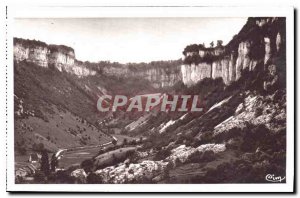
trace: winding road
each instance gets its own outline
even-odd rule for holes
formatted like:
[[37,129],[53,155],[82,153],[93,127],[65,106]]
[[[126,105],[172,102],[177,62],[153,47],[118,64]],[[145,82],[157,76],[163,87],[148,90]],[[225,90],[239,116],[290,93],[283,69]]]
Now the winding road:
[[[75,151],[89,149],[102,147],[107,146],[113,144],[113,142],[111,141],[100,145],[88,146],[75,147],[71,148],[67,148],[59,149],[55,154],[55,155],[57,159],[61,159],[63,157],[63,153],[65,153],[69,151]],[[112,136],[112,137],[117,143],[118,139],[116,137]]]
[[[59,161],[65,154],[66,156],[67,152],[84,150],[89,149],[98,148],[111,145],[113,144],[113,141],[111,141],[103,144],[90,146],[84,146],[69,148],[62,148],[58,149],[58,150],[55,154],[56,157]],[[28,174],[35,173],[35,172],[37,169],[38,168],[31,163],[29,162],[15,162],[16,167],[17,165],[15,172],[20,171],[18,170],[28,172]],[[112,136],[112,139],[116,141],[118,141],[118,139],[116,137]]]

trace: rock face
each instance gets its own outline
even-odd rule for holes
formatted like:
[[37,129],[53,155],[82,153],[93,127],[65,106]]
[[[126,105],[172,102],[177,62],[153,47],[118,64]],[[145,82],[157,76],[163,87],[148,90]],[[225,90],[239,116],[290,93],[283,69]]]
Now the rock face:
[[60,71],[64,70],[69,71],[69,68],[74,66],[75,58],[75,54],[73,49],[65,46],[60,45],[49,45],[49,52],[50,50],[49,57],[49,64],[54,67],[58,69]]
[[206,48],[202,45],[191,45],[186,47],[183,53],[184,55],[184,65],[181,66],[182,78],[183,83],[189,86],[192,85],[205,78],[222,78],[225,84],[229,84],[234,81],[238,80],[241,76],[243,70],[247,70],[251,71],[255,69],[258,64],[266,70],[266,67],[277,57],[281,55],[285,50],[285,18],[249,18],[247,22],[238,34],[225,46],[219,45],[214,48]]
[[102,178],[103,183],[112,183],[116,184],[127,183],[145,183],[145,181],[151,181],[151,180],[159,175],[161,175],[166,168],[168,164],[168,162],[158,161],[143,161],[143,162],[135,164],[129,164],[129,166],[122,164],[116,167],[112,166],[102,169],[96,171],[95,174]]
[[26,45],[19,43],[15,43],[14,48],[14,57],[17,62],[21,61],[26,60],[29,62],[30,62],[34,63],[43,67],[48,67],[48,49],[45,45],[37,43],[37,45],[32,47],[27,47]]
[[146,70],[146,72],[140,71],[142,72],[136,72],[135,74],[152,82],[153,86],[157,88],[162,87],[170,87],[174,85],[175,83],[180,81],[181,79],[180,68],[179,64],[177,67],[173,68],[153,68]]
[[[69,47],[62,45],[47,45],[46,43],[38,41],[15,38],[14,41],[14,59],[16,62],[25,61],[35,64],[39,66],[52,69],[56,69],[60,71],[64,71],[68,73],[74,74],[80,77],[92,75],[96,75],[96,71],[90,68],[86,63],[76,60],[75,53],[73,49]],[[112,66],[108,64],[102,68],[102,73],[109,76],[113,76],[126,78],[135,77],[144,79],[150,81],[154,88],[169,87],[182,80],[181,79],[180,64],[174,67],[173,66],[161,67],[155,66],[155,65],[142,68],[136,68],[129,65],[124,65],[120,64],[117,66]]]
[[[241,76],[243,70],[247,70],[251,71],[258,67],[268,72],[270,69],[269,81],[266,81],[265,86],[267,89],[275,84],[276,72],[277,68],[280,63],[275,59],[285,53],[285,18],[259,18],[249,18],[247,22],[237,35],[225,46],[222,46],[222,42],[218,42],[217,47],[206,47],[202,45],[193,44],[186,47],[183,52],[183,60],[184,64],[172,65],[165,67],[156,64],[150,66],[137,68],[129,64],[114,66],[109,65],[102,67],[102,73],[106,75],[110,75],[118,77],[135,77],[149,80],[152,85],[157,88],[166,87],[170,87],[181,81],[188,86],[193,85],[205,78],[222,78],[226,85],[238,80]],[[61,45],[48,45],[42,42],[19,39],[14,39],[14,57],[17,62],[25,60],[36,64],[42,67],[56,68],[60,71],[65,71],[80,76],[96,75],[96,71],[93,70],[84,63],[76,60],[74,50],[69,47]]]
[[235,127],[242,127],[240,128],[246,127],[245,123],[249,123],[254,125],[258,125],[263,124],[272,131],[276,132],[281,130],[285,125],[279,124],[275,125],[269,123],[272,119],[279,123],[285,123],[286,113],[285,104],[281,104],[277,102],[274,102],[274,97],[279,93],[274,93],[273,95],[267,96],[253,95],[249,94],[241,104],[237,108],[234,115],[230,117],[214,127],[214,134],[217,134],[225,132]]
[[147,160],[140,163],[131,163],[126,165],[126,163],[122,163],[116,166],[112,166],[97,170],[94,173],[99,177],[100,177],[103,183],[113,183],[117,184],[126,183],[143,183],[162,179],[163,175],[167,172],[169,167],[175,167],[178,160],[183,163],[187,161],[190,156],[197,151],[202,152],[208,151],[212,151],[213,153],[217,153],[222,152],[226,150],[225,144],[205,144],[195,148],[182,145],[176,148],[171,151],[171,155],[164,160],[160,161],[153,161]]
[[215,153],[217,153],[222,152],[226,150],[225,144],[204,144],[196,148],[190,147],[185,146],[187,145],[182,145],[176,148],[171,151],[172,154],[166,159],[176,164],[176,160],[178,160],[182,163],[185,163],[191,155],[197,151],[202,152],[208,151],[212,151]]
[[39,66],[51,69],[56,69],[60,71],[64,71],[69,73],[74,74],[80,77],[91,75],[95,75],[96,71],[89,69],[83,65],[78,63],[75,58],[75,54],[73,49],[69,47],[61,45],[48,45],[43,42],[32,40],[27,40],[16,38],[14,40],[14,59],[16,62],[25,61],[35,64]]
[[205,78],[210,78],[212,74],[210,73],[212,72],[211,65],[204,62],[203,63],[187,65],[182,65],[181,68],[182,79],[183,83],[189,86],[190,85],[192,85]]
[[174,85],[178,82],[182,80],[182,77],[180,69],[180,65],[175,66],[171,67],[161,67],[153,66],[142,68],[133,68],[127,65],[123,65],[119,67],[104,67],[103,70],[103,74],[108,75],[127,78],[134,77],[141,78],[147,80],[151,83],[153,87],[158,88],[166,87],[170,87]]

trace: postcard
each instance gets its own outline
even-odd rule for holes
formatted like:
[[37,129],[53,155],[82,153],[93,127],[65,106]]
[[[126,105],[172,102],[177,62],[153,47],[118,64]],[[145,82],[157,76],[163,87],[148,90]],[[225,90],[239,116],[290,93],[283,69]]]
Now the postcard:
[[8,7],[7,12],[8,99],[7,158],[7,190],[11,192],[19,191],[92,192],[292,192],[294,188],[294,27],[293,8],[259,7],[255,8],[239,7],[50,7]]

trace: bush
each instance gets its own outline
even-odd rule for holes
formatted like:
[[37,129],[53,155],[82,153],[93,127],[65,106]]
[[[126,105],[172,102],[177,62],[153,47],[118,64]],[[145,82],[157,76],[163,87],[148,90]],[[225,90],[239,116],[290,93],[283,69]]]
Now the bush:
[[213,152],[214,151],[208,150],[204,152],[201,157],[201,161],[204,162],[209,162],[215,160],[215,153]]
[[54,183],[71,184],[75,183],[75,178],[71,176],[70,175],[71,172],[68,170],[65,170],[61,171],[57,171],[52,177],[51,175],[51,179],[50,182]]
[[123,141],[123,145],[126,145],[128,143],[127,138],[124,138]]
[[200,163],[202,162],[201,159],[203,153],[197,150],[197,151],[193,153],[188,157],[187,162],[190,163]]
[[37,171],[34,175],[34,181],[37,183],[41,184],[46,183],[47,179],[47,178],[44,172],[40,171]]
[[225,145],[226,147],[226,149],[232,149],[236,150],[240,148],[240,144],[241,142],[240,138],[233,138],[229,140],[228,140]]
[[272,138],[270,138],[270,135],[271,133],[268,128],[267,129],[265,125],[260,125],[256,126],[254,125],[250,125],[246,127],[245,126],[244,132],[243,141],[241,145],[241,150],[247,152],[253,152],[259,147],[264,147],[266,148],[270,143],[273,144]]
[[162,160],[163,160],[167,157],[171,155],[171,151],[168,149],[163,149],[159,151],[158,151],[154,157],[153,160],[157,161]]
[[102,184],[103,182],[103,181],[102,177],[99,176],[94,173],[90,173],[87,177],[87,183],[90,184]]
[[85,160],[81,163],[81,168],[84,169],[85,172],[88,173],[92,171],[94,166],[94,164],[93,160],[89,159]]
[[241,136],[242,134],[242,129],[238,127],[233,127],[235,128],[229,129],[229,130],[218,134],[214,136],[214,140],[217,142],[222,142],[230,140],[232,138],[236,138]]
[[263,108],[260,107],[256,109],[255,113],[255,117],[258,117],[262,115],[263,113]]
[[49,153],[45,150],[42,151],[41,164],[41,168],[40,168],[42,172],[46,175],[49,175],[50,171],[50,167],[48,154]]

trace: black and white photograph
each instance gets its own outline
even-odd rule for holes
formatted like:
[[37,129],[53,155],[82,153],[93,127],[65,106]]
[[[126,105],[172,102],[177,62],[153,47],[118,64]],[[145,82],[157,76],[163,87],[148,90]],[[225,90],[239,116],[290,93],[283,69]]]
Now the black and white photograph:
[[[67,14],[54,14],[51,8],[27,14],[10,16],[10,44],[11,97],[10,109],[12,113],[8,133],[8,175],[9,189],[27,191],[53,190],[62,191],[166,191],[213,191],[215,185],[221,185],[222,191],[255,191],[250,185],[256,185],[260,191],[277,191],[293,184],[294,132],[293,124],[288,121],[293,115],[292,88],[294,71],[293,52],[293,9],[259,9],[248,14],[246,9],[228,8],[219,12],[220,8],[124,8],[130,14],[115,14],[116,8],[102,8],[92,7],[79,14],[75,9],[65,9]],[[135,189],[136,184],[144,184],[145,188]]]

